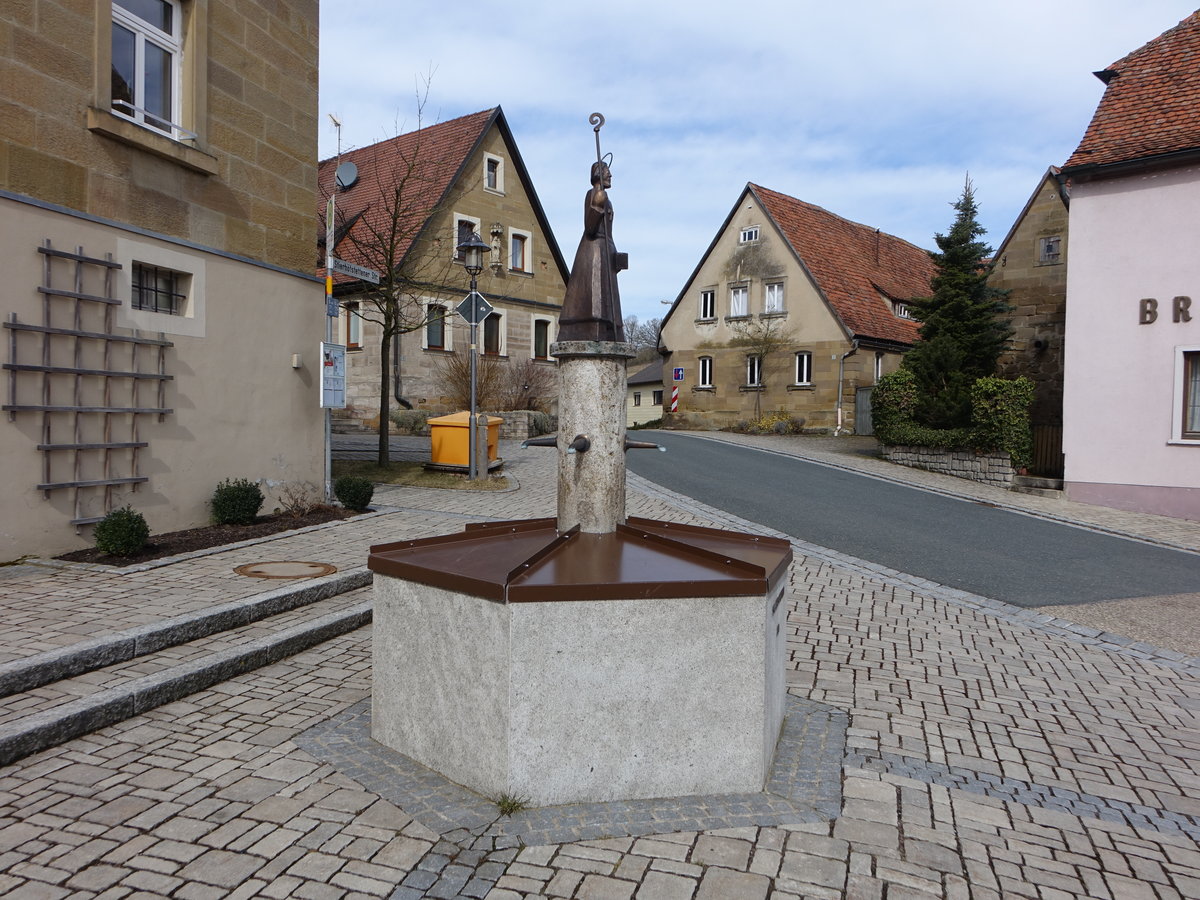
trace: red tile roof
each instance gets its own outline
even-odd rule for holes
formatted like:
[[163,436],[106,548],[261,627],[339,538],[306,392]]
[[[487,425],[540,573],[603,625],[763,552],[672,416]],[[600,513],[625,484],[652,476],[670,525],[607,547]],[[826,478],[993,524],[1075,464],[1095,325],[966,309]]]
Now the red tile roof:
[[1200,10],[1169,30],[1098,74],[1107,82],[1106,90],[1083,138],[1063,168],[1112,164],[1200,148]]
[[822,208],[751,183],[748,188],[775,222],[837,315],[856,338],[871,338],[910,344],[916,340],[918,323],[896,316],[888,299],[901,302],[929,295],[935,267],[927,251],[897,237],[845,219]]
[[[397,263],[403,259],[420,229],[454,182],[471,152],[500,113],[498,107],[440,123],[342,154],[340,162],[352,161],[358,168],[358,180],[350,189],[336,193],[336,223],[340,226],[359,217],[351,227],[362,242],[371,227],[382,228],[389,218],[388,210],[396,205],[384,197],[399,187],[404,191],[400,203],[402,215],[397,231],[403,235],[394,258]],[[377,269],[385,264],[378,255],[361,253],[348,238],[337,242],[335,255],[349,262]],[[319,215],[324,224],[326,198],[332,188],[338,158],[321,161],[318,167],[319,193],[322,199]]]

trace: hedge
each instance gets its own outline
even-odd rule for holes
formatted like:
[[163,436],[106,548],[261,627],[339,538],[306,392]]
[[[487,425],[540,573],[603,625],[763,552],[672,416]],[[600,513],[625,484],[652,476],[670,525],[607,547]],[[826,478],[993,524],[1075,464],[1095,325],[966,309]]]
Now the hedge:
[[884,445],[920,446],[946,450],[974,450],[978,452],[1007,452],[1016,468],[1028,465],[1032,455],[1032,434],[1029,423],[1029,409],[1033,401],[1034,384],[1025,377],[1010,380],[993,377],[979,378],[971,387],[972,422],[970,427],[955,429],[935,429],[915,423],[911,418],[919,400],[916,380],[910,371],[902,369],[882,377],[872,393],[872,417],[876,438]]

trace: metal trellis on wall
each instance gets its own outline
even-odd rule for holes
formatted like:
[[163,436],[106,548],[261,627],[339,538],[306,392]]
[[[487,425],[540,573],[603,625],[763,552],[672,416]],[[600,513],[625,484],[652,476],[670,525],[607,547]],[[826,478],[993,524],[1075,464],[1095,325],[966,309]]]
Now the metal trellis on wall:
[[[48,497],[57,490],[72,490],[72,525],[77,528],[97,522],[113,508],[114,488],[127,485],[133,490],[149,479],[140,470],[141,453],[149,444],[139,436],[139,422],[145,415],[156,415],[160,421],[174,410],[165,407],[166,382],[174,377],[166,373],[166,349],[174,345],[160,333],[157,337],[114,333],[115,308],[122,302],[114,296],[115,272],[122,267],[107,253],[104,259],[86,256],[81,246],[73,252],[55,249],[48,238],[38,249],[43,261],[42,324],[20,322],[15,312],[3,326],[9,330],[9,361],[2,366],[9,372],[8,402],[3,407],[12,422],[22,413],[41,414],[42,481],[35,487]],[[70,270],[71,287],[56,286],[56,277],[63,268]],[[146,386],[155,388],[152,403],[144,404],[143,395]],[[40,402],[29,402],[40,377]],[[90,293],[85,289],[99,280],[100,291]],[[97,491],[100,498],[100,514],[96,514]]]

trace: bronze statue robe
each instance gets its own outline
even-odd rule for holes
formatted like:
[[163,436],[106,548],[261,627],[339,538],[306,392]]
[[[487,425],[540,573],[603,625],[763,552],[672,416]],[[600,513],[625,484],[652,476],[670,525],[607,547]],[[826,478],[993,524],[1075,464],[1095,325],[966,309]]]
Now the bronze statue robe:
[[627,255],[616,251],[611,236],[613,209],[603,186],[607,176],[595,182],[585,198],[584,231],[573,262],[562,309],[558,341],[600,341],[621,342],[625,340],[616,273],[627,268]]

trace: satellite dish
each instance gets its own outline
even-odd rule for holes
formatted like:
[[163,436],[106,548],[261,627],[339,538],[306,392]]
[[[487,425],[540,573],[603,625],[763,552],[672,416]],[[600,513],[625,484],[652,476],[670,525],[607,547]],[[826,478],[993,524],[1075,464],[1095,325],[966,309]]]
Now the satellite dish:
[[344,161],[337,167],[335,175],[337,185],[340,190],[347,190],[353,186],[358,180],[358,168],[352,161]]

